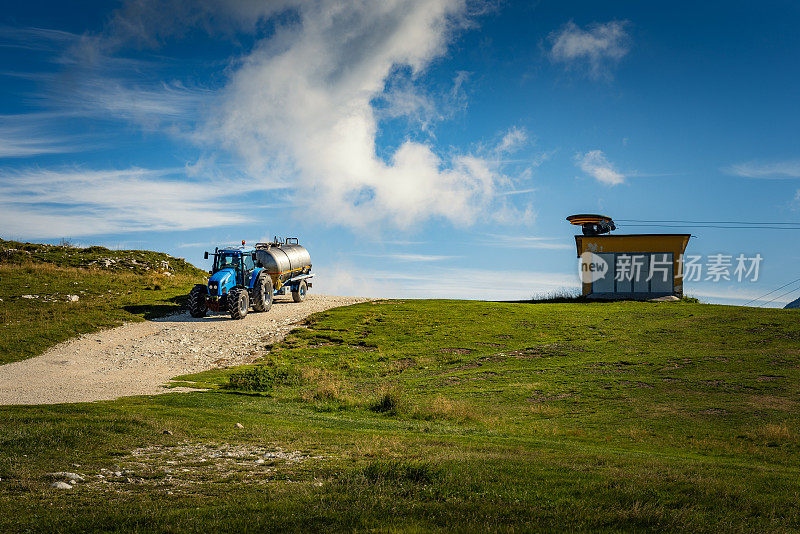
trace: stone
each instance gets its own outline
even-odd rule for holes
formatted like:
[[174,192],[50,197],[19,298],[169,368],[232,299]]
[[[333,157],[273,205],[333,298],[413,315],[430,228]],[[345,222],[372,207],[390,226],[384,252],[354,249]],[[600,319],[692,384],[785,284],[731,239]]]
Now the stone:
[[668,295],[666,296],[650,299],[649,298],[650,302],[675,302],[680,300],[677,296],[673,295]]
[[161,433],[165,435],[170,435],[170,436],[174,434],[169,430],[165,430]]
[[66,490],[72,489],[73,486],[65,482],[61,481],[58,481],[51,484],[51,488]]
[[36,297],[37,296],[33,295],[25,294],[27,295],[22,295],[21,298],[26,299],[35,299]]
[[245,427],[241,424],[241,423],[237,422],[235,425],[235,427],[241,429]]
[[54,479],[74,480],[80,482],[84,481],[84,477],[76,473],[68,472],[55,472],[51,473],[48,473],[47,476]]
[[77,295],[68,295],[67,297],[70,302],[78,302],[79,300],[79,296]]

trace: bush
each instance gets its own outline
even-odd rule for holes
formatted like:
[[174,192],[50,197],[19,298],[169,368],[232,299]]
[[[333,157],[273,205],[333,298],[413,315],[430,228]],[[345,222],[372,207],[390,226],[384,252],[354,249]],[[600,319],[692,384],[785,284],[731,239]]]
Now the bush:
[[96,246],[91,246],[83,249],[82,248],[81,253],[89,254],[96,253],[111,253],[111,250],[105,247],[94,245]]
[[275,366],[277,365],[266,365],[235,372],[229,376],[229,382],[224,386],[229,389],[258,392],[271,391],[274,387],[282,385],[300,385],[302,382],[302,376],[295,368],[287,365]]

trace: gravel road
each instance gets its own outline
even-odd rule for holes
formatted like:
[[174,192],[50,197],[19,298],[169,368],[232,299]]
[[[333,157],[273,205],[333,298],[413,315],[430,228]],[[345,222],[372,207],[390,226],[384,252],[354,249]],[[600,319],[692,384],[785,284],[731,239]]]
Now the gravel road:
[[242,320],[231,320],[227,314],[213,314],[196,320],[187,313],[144,322],[130,323],[116,328],[82,336],[56,346],[37,357],[0,366],[0,405],[71,403],[115,399],[123,396],[156,394],[183,390],[179,388],[167,389],[163,387],[172,377],[210,369],[250,363],[263,354],[264,345],[282,339],[297,323],[312,313],[368,300],[363,298],[309,295],[303,303],[293,303],[290,297],[276,297],[272,309],[265,313],[250,313]]

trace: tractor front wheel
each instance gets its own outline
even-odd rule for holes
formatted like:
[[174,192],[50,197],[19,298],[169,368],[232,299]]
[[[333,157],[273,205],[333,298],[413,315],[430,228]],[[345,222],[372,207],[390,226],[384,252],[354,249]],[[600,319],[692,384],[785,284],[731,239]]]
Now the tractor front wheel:
[[300,302],[306,299],[307,293],[307,284],[305,280],[302,280],[298,285],[295,290],[292,291],[292,297],[294,302]]
[[237,288],[230,291],[227,298],[228,309],[232,319],[241,319],[246,316],[249,308],[249,298],[247,290]]
[[195,318],[205,317],[208,308],[206,299],[207,293],[206,285],[198,284],[190,291],[188,298],[188,304],[190,315]]
[[263,275],[255,281],[253,292],[253,310],[259,312],[265,312],[270,310],[273,300],[273,289],[272,282],[269,276]]

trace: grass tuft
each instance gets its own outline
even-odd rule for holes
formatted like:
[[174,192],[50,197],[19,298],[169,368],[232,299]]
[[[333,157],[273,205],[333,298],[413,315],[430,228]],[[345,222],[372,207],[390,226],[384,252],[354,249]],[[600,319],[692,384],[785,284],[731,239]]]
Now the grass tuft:
[[407,460],[375,460],[363,468],[363,475],[368,481],[376,483],[400,483],[429,484],[441,478],[441,471],[427,462],[422,462]]
[[370,410],[377,413],[382,413],[393,416],[399,414],[401,410],[401,405],[402,405],[400,397],[396,392],[388,391],[383,393],[368,406]]

